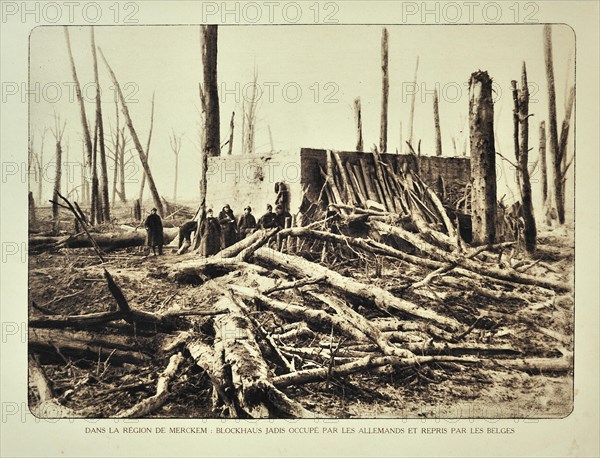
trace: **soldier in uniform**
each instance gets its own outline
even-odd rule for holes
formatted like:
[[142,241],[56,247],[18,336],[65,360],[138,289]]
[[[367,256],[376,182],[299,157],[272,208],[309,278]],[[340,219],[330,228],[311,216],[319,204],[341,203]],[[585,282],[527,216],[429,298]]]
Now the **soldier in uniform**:
[[261,216],[258,222],[259,227],[263,229],[267,229],[277,227],[277,223],[275,215],[272,211],[272,205],[268,204],[267,207],[267,212]]
[[227,203],[219,214],[219,223],[221,226],[222,244],[222,248],[226,248],[232,245],[237,242],[237,229],[236,220],[232,210]]
[[163,227],[161,217],[157,213],[157,209],[153,208],[150,215],[146,218],[144,226],[147,232],[147,245],[151,247],[154,255],[158,254],[157,253],[157,247],[159,256],[163,254],[162,250],[164,241],[163,232]]
[[238,224],[238,228],[240,239],[244,238],[249,234],[255,231],[257,226],[255,217],[251,212],[252,210],[250,206],[244,207],[244,214],[240,218]]
[[214,217],[212,209],[209,209],[201,228],[201,233],[200,254],[205,257],[213,255],[219,252],[221,247],[221,227],[217,219]]

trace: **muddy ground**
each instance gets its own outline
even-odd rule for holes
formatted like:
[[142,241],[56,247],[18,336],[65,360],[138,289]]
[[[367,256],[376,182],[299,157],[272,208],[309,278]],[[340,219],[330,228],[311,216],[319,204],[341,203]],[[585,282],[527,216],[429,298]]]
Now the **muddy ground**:
[[[418,371],[409,368],[383,373],[366,372],[283,390],[287,395],[318,415],[343,418],[559,418],[569,415],[573,404],[573,371],[566,374],[534,374],[488,365],[433,364]],[[60,403],[69,408],[85,411],[89,417],[109,417],[155,393],[157,378],[168,362],[168,358],[141,366],[129,364],[116,365],[104,360],[81,359],[62,355],[41,355],[40,360]],[[62,315],[75,315],[116,309],[116,304],[107,287],[98,258],[91,249],[63,249],[29,256],[29,316],[41,315],[40,309]],[[167,248],[164,256],[149,256],[145,247],[135,247],[108,252],[105,266],[122,289],[131,306],[141,310],[156,312],[181,308],[206,307],[207,299],[220,293],[210,282],[203,285],[180,284],[169,281],[166,276],[169,265],[182,259]],[[518,311],[544,327],[571,337],[571,342],[562,350],[573,351],[574,304],[571,294],[559,295],[547,294],[545,300],[532,304],[517,300],[498,302],[469,291],[463,291],[442,304],[430,303],[418,295],[404,297],[454,317],[476,316],[478,310],[489,310],[509,315]],[[169,401],[151,417],[212,418],[216,415],[211,410],[211,385],[206,374],[189,360],[183,367],[170,390]],[[498,320],[486,329],[485,325],[476,327],[464,340],[470,343],[482,343],[514,347],[530,358],[560,356],[560,345],[548,336],[535,332],[526,324],[504,323]],[[422,269],[390,260],[384,260],[381,276],[376,278],[374,269],[339,260],[328,260],[330,267],[358,280],[395,291],[407,283],[422,278],[427,272]],[[538,257],[564,279],[572,282],[574,261],[573,232],[569,227],[540,233]],[[117,332],[129,334],[134,342],[137,335],[152,336],[152,330],[140,331],[120,326]],[[259,320],[268,329],[279,324],[266,312]],[[48,215],[39,212],[37,230],[46,230]],[[196,319],[194,330],[201,334],[209,317]],[[536,275],[547,275],[547,269],[534,265],[527,272]],[[30,389],[30,404],[38,403],[35,392]],[[242,275],[230,281],[252,283]],[[450,288],[438,285],[435,291],[452,292]],[[304,346],[308,342],[297,340],[295,345]],[[95,332],[109,332],[110,328],[105,327]],[[128,218],[124,210],[121,223]]]

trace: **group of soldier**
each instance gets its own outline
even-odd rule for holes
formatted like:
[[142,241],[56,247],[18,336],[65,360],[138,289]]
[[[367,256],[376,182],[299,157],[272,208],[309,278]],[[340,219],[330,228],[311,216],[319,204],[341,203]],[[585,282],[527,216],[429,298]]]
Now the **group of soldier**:
[[[204,256],[211,256],[223,249],[228,247],[259,229],[266,229],[278,227],[282,228],[286,227],[287,221],[291,216],[289,212],[284,209],[282,205],[276,205],[274,213],[272,205],[268,204],[265,213],[256,221],[250,206],[245,207],[243,215],[236,219],[230,205],[226,204],[215,218],[212,208],[208,210],[200,228],[200,254]],[[155,209],[154,208],[144,223],[148,234],[147,243],[152,249],[153,253],[161,255],[164,240],[162,222]],[[179,241],[178,252],[182,252],[185,248],[191,244],[191,235],[198,230],[198,222],[193,220],[185,222],[179,229]]]

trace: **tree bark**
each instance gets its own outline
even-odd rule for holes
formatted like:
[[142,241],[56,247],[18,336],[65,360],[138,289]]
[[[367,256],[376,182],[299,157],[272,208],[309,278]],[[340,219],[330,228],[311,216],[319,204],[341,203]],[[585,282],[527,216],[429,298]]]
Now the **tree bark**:
[[180,352],[170,357],[168,366],[160,375],[157,384],[156,394],[138,403],[131,407],[116,414],[115,418],[138,418],[143,417],[159,409],[166,401],[169,394],[169,384],[175,376],[183,360],[183,356]]
[[300,257],[284,254],[265,248],[261,248],[254,253],[254,258],[258,263],[276,267],[283,271],[288,272],[300,277],[323,276],[331,287],[342,293],[357,297],[383,311],[390,313],[394,311],[402,313],[418,319],[428,320],[442,328],[457,329],[462,326],[453,319],[442,316],[433,311],[425,309],[420,306],[395,296],[383,289],[372,285],[367,285],[342,275],[318,264],[312,263]]
[[153,197],[154,206],[156,207],[160,215],[164,217],[164,208],[153,178],[148,162],[147,157],[140,142],[132,122],[126,103],[125,99],[118,81],[112,69],[108,63],[101,50],[100,49],[100,54],[109,71],[112,80],[117,90],[117,93],[122,106],[122,111],[124,115],[126,123],[128,127],[135,146],[138,153],[147,178],[150,190]]
[[58,199],[61,189],[62,163],[62,146],[61,142],[64,131],[64,125],[61,129],[60,118],[56,116],[55,121],[55,132],[54,130],[56,155],[55,166],[55,172],[52,209],[53,227],[53,232],[58,234],[59,226],[59,214]]
[[337,376],[345,376],[353,373],[366,371],[378,367],[389,365],[396,367],[405,367],[437,362],[450,362],[462,364],[473,364],[481,362],[480,358],[468,357],[440,356],[420,356],[405,358],[394,356],[378,356],[374,355],[364,357],[353,362],[332,367],[330,372],[328,367],[313,369],[309,369],[279,376],[273,378],[273,384],[280,388],[293,385],[299,385],[323,381],[330,375]]
[[[529,152],[528,140],[529,132],[529,97],[526,66],[524,61],[522,69],[521,91],[517,106],[518,112],[520,136],[520,142],[518,156],[518,163],[519,169],[521,198],[523,206],[522,208],[524,221],[524,238],[526,251],[530,254],[535,253],[537,245],[537,232],[532,199],[532,192],[528,164]],[[516,88],[516,81],[513,87]]]
[[[149,161],[150,148],[153,130],[154,108],[155,93],[153,93],[151,105],[151,114],[150,125],[147,142],[146,149],[146,155]],[[146,179],[145,172],[142,176],[140,188],[139,197],[140,205],[143,201],[143,197]]]
[[80,118],[82,126],[83,135],[88,167],[88,177],[92,175],[91,171],[92,155],[92,141],[85,110],[85,106],[77,73],[73,56],[68,28],[65,26],[64,28],[71,67],[72,76],[75,84],[76,97],[79,103],[80,113]]
[[413,83],[414,87],[412,96],[411,101],[411,105],[409,119],[409,124],[408,128],[409,132],[408,137],[408,142],[412,147],[413,137],[414,115],[416,97],[417,89],[417,79],[419,63],[419,57],[417,56],[415,68],[414,79]]
[[442,148],[441,133],[439,113],[439,105],[438,94],[437,89],[434,90],[433,107],[434,116],[435,138],[435,152],[436,156],[442,156]]
[[381,114],[380,136],[379,151],[383,153],[387,151],[387,139],[388,117],[388,106],[389,86],[388,63],[389,60],[388,55],[388,32],[386,28],[383,27],[381,41],[381,59],[382,81],[382,91]]
[[357,134],[356,143],[356,151],[363,151],[363,139],[362,128],[361,105],[361,100],[358,96],[354,101],[354,109],[356,128],[356,136]]
[[[235,111],[233,111],[231,116],[230,123],[230,134],[228,144],[228,155],[232,155],[233,148],[234,130],[235,126],[234,121],[235,115]],[[271,135],[270,126],[269,127],[269,135],[271,146],[271,151],[273,151],[273,144]]]
[[546,134],[545,121],[541,121],[539,128],[539,159],[540,163],[541,179],[542,202],[545,209],[547,204],[548,198],[548,184],[547,173],[546,150]]
[[473,239],[476,244],[489,244],[494,243],[496,236],[496,214],[497,206],[494,135],[493,121],[494,113],[492,93],[492,81],[486,72],[479,71],[472,74],[469,83],[469,122],[470,126],[472,201],[472,215]]
[[[111,233],[98,233],[94,234],[94,238],[100,247],[106,249],[116,249],[144,245],[146,238],[144,231],[131,231],[133,232]],[[37,236],[29,238],[29,246],[32,252],[36,252],[51,248],[59,242],[64,240],[60,237],[43,237]],[[67,248],[77,248],[92,247],[91,241],[87,238],[77,237],[64,242],[60,247]],[[163,231],[165,244],[169,243],[178,233],[178,228],[164,228]]]
[[556,207],[558,219],[560,224],[564,224],[565,220],[564,203],[564,194],[560,172],[561,168],[557,122],[556,105],[556,99],[552,49],[552,33],[550,25],[544,25],[544,53],[548,91],[549,121],[548,128],[549,132],[550,160],[553,176],[553,190],[554,204]]
[[218,25],[206,25],[201,27],[202,45],[203,85],[205,96],[205,104],[206,112],[204,120],[205,144],[205,149],[208,155],[213,156],[220,156],[220,117],[217,72],[217,51],[218,29]]
[[101,93],[99,79],[97,58],[94,29],[92,26],[91,31],[91,38],[94,74],[96,89],[96,113],[98,128],[98,137],[100,157],[101,184],[100,193],[101,199],[99,199],[101,212],[103,221],[110,222],[110,207],[108,181],[108,174],[106,158],[105,142],[101,100]]
[[417,235],[400,228],[376,221],[371,221],[370,225],[382,233],[387,233],[395,235],[407,241],[425,254],[432,257],[437,260],[455,264],[478,274],[497,279],[545,288],[560,292],[566,292],[571,290],[571,286],[567,283],[525,274],[517,271],[504,269],[474,261],[455,254],[446,252],[420,239]]
[[[150,340],[139,337],[124,337],[116,335],[101,336],[87,331],[75,331],[29,328],[29,347],[34,351],[46,351],[55,352],[57,347],[61,352],[88,356],[96,360],[99,356],[105,360],[109,357],[112,362],[142,364],[151,359],[151,355],[147,353]],[[142,340],[145,347],[142,347]]]

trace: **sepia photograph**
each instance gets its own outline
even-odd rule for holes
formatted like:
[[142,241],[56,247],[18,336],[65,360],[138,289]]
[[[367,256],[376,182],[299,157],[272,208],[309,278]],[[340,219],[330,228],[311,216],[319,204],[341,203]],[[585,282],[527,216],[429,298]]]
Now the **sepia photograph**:
[[503,25],[312,25],[40,26],[31,31],[29,46],[29,83],[41,96],[29,98],[28,205],[28,405],[38,418],[374,419],[481,418],[560,419],[572,413],[574,401],[575,128],[576,34],[567,24]]

